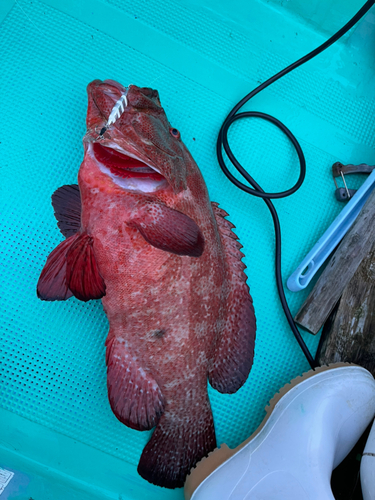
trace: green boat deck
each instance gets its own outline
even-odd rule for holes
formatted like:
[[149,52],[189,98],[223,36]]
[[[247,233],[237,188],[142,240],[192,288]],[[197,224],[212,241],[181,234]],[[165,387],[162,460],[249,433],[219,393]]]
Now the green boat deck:
[[[49,197],[59,185],[75,183],[83,155],[82,138],[85,132],[86,86],[92,80],[109,78],[127,84],[157,88],[171,125],[177,127],[206,179],[211,199],[227,211],[243,246],[246,268],[258,324],[254,366],[244,387],[233,395],[222,395],[209,388],[218,442],[236,446],[254,431],[263,418],[265,405],[279,388],[309,367],[289,328],[280,305],[274,279],[274,238],[272,221],[264,202],[237,190],[219,170],[215,153],[216,136],[226,115],[239,100],[260,83],[321,44],[349,20],[364,2],[355,0],[288,0],[190,0],[2,0],[0,7],[0,102],[1,116],[0,145],[2,172],[2,297],[0,345],[0,466],[16,473],[0,498],[25,500],[183,499],[183,490],[170,491],[150,485],[137,475],[136,463],[151,433],[127,429],[113,416],[107,398],[104,345],[108,324],[100,302],[83,303],[73,298],[65,302],[41,302],[36,295],[36,284],[48,253],[61,241]],[[245,108],[271,114],[285,123],[301,142],[307,161],[307,178],[298,193],[275,202],[281,222],[283,242],[282,269],[284,282],[344,206],[335,199],[331,168],[333,162],[373,164],[375,160],[374,65],[375,14],[373,8],[346,36],[321,55],[256,96]],[[270,124],[256,119],[234,123],[229,135],[234,153],[266,191],[282,191],[294,185],[299,175],[298,158],[288,140]],[[300,293],[285,292],[293,314],[297,312],[314,283]],[[314,354],[320,339],[303,332],[304,339]],[[350,176],[350,187],[356,188],[364,181],[362,176]]]

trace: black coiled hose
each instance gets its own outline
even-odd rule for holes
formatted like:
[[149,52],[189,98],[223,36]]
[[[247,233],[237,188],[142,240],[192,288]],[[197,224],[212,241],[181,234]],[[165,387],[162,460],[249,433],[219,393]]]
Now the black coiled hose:
[[[298,190],[304,181],[306,170],[306,163],[302,149],[297,140],[291,132],[282,122],[267,114],[259,112],[247,112],[237,113],[244,104],[257,94],[279,79],[313,58],[328,48],[352,28],[368,11],[374,5],[375,0],[368,0],[364,5],[345,26],[320,46],[264,82],[247,95],[234,107],[225,120],[219,132],[217,143],[217,155],[220,167],[231,182],[240,189],[252,195],[263,199],[270,211],[273,219],[275,234],[275,273],[278,292],[284,312],[295,337],[310,365],[313,369],[319,365],[309,351],[295,323],[287,303],[282,282],[281,269],[281,232],[279,220],[276,210],[271,200],[289,196]],[[297,153],[300,165],[300,173],[298,181],[291,189],[278,193],[266,193],[239,163],[232,152],[228,142],[228,129],[236,120],[253,117],[264,119],[274,124],[290,139]],[[252,187],[237,180],[229,171],[223,159],[222,149],[223,147],[230,161],[241,175]]]

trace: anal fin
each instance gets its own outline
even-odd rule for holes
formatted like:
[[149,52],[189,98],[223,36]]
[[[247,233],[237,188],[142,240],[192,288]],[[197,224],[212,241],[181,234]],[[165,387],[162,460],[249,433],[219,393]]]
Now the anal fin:
[[165,404],[163,395],[157,383],[150,373],[146,372],[140,365],[139,360],[131,354],[127,347],[125,340],[113,337],[106,341],[107,377],[108,397],[113,412],[120,421],[129,427],[138,430],[146,430],[150,429],[156,425],[164,410]]

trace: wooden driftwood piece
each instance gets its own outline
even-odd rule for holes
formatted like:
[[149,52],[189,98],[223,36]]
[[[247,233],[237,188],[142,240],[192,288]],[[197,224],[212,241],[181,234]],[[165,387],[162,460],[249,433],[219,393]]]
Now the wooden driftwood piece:
[[311,333],[316,334],[323,325],[331,313],[341,296],[345,288],[354,275],[359,265],[369,252],[375,239],[375,189],[370,195],[368,199],[354,223],[342,241],[305,302],[295,317],[296,322]]
[[320,364],[328,364],[334,362],[350,362],[358,364],[367,369],[375,376],[375,242],[374,240],[371,250],[361,263],[353,277],[344,291],[338,306],[323,329],[321,343],[317,358]]

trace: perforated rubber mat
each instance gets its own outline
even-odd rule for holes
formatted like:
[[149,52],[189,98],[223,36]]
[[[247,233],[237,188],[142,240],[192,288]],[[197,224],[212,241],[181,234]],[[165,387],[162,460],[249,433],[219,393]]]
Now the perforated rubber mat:
[[[234,395],[222,395],[209,388],[218,442],[234,446],[249,436],[263,418],[266,403],[282,385],[309,367],[288,327],[279,302],[274,279],[274,238],[271,218],[263,201],[244,194],[231,185],[218,168],[214,146],[221,123],[235,103],[256,85],[323,42],[358,10],[362,2],[352,1],[340,10],[338,1],[327,3],[341,11],[330,24],[315,16],[310,25],[299,1],[291,1],[287,11],[280,1],[250,3],[234,0],[232,10],[223,2],[198,2],[159,0],[48,1],[6,0],[0,8],[0,105],[1,113],[0,144],[2,171],[2,297],[0,351],[0,466],[28,474],[23,486],[8,484],[8,498],[65,499],[69,482],[70,498],[139,498],[183,498],[182,490],[168,491],[149,485],[137,475],[136,465],[151,432],[136,432],[120,424],[112,413],[107,400],[104,345],[108,324],[100,302],[83,303],[73,298],[65,302],[41,302],[36,295],[36,284],[47,256],[63,238],[56,225],[50,201],[51,194],[62,184],[75,183],[83,155],[82,138],[85,132],[86,86],[92,80],[110,78],[124,83],[157,88],[171,125],[176,126],[202,171],[212,199],[227,211],[244,248],[246,268],[258,325],[254,367],[244,387]],[[285,122],[301,142],[307,161],[307,177],[302,187],[294,196],[275,202],[281,221],[283,241],[283,276],[285,281],[344,206],[335,200],[330,168],[333,163],[374,163],[374,60],[370,53],[374,37],[374,14],[371,10],[358,26],[325,53],[259,95],[247,108],[270,113]],[[266,122],[255,121],[236,123],[229,132],[233,151],[266,191],[282,191],[294,184],[298,176],[297,158],[291,146],[281,133]],[[296,313],[312,286],[305,291],[287,296],[292,312]],[[303,334],[311,352],[315,352],[319,338]],[[74,449],[85,464],[85,473],[75,464]],[[44,490],[40,490],[33,477],[44,477]],[[351,187],[358,187],[364,179],[350,177]],[[310,8],[316,13],[323,2],[314,1]],[[49,438],[57,454],[47,454]]]

